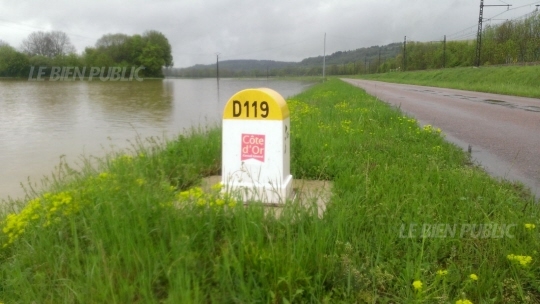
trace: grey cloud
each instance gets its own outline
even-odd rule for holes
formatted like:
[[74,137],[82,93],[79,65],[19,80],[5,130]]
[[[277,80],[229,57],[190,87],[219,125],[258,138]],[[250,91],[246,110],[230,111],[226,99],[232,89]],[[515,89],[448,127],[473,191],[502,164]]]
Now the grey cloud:
[[[323,35],[327,32],[327,53],[403,41],[405,34],[410,39],[420,41],[441,40],[444,34],[449,35],[477,23],[479,1],[457,0],[452,1],[414,0],[336,0],[332,1],[294,0],[261,1],[251,0],[199,0],[165,1],[122,0],[112,1],[72,1],[64,0],[40,1],[0,0],[0,38],[16,47],[34,30],[59,30],[67,32],[80,54],[86,46],[93,46],[96,40],[106,33],[123,33],[131,35],[153,29],[164,33],[172,45],[175,66],[188,66],[198,63],[215,63],[215,53],[219,52],[222,59],[267,59],[289,61],[297,61],[309,56],[323,55]],[[525,14],[533,10],[535,5],[529,5],[506,13],[500,17],[511,18]],[[534,0],[512,0],[512,4],[517,7],[534,2]],[[502,8],[486,10],[486,17],[502,12]],[[474,27],[471,34],[465,38],[474,39]],[[488,0],[500,4],[498,0]]]

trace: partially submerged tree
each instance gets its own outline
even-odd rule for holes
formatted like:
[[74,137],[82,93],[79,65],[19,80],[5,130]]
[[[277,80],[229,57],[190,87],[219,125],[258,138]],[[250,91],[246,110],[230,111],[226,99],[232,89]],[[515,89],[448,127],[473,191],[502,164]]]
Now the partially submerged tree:
[[142,36],[143,40],[147,41],[147,44],[151,44],[157,46],[158,50],[159,50],[157,55],[159,56],[159,60],[163,60],[163,64],[165,67],[169,67],[173,65],[173,60],[171,52],[171,46],[167,38],[160,32],[154,30],[150,30],[145,32]]
[[22,47],[23,52],[31,56],[39,55],[51,58],[61,55],[66,55],[75,52],[75,48],[72,44],[67,34],[59,31],[44,32],[40,31],[38,32],[34,32],[29,35],[27,39],[23,40],[21,48]]
[[17,51],[12,47],[7,44],[0,44],[0,77],[19,77],[28,76],[29,64],[27,56]]
[[87,65],[108,67],[113,66],[143,66],[146,68],[140,73],[145,76],[163,77],[162,68],[172,66],[173,62],[172,60],[171,47],[166,37],[162,33],[152,30],[146,32],[142,35],[137,35],[129,36],[121,33],[113,34],[107,34],[98,39],[94,47],[85,49],[84,56]]
[[118,34],[106,34],[97,40],[96,44],[96,48],[108,48],[110,47],[123,45],[130,37],[128,35],[120,33],[116,33]]

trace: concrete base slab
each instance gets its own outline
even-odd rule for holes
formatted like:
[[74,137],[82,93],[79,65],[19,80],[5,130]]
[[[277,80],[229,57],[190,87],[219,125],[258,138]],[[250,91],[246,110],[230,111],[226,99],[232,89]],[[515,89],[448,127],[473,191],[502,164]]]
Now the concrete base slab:
[[259,201],[269,203],[284,204],[287,200],[291,200],[293,195],[293,177],[289,174],[283,181],[272,183],[262,183],[254,181],[248,182],[232,182],[228,183],[222,180],[224,192],[232,192],[237,193],[242,196],[242,201]]
[[[317,209],[317,214],[319,218],[322,218],[327,206],[331,198],[332,182],[328,181],[314,180],[309,180],[293,179],[293,195],[291,201],[285,204],[263,204],[268,212],[274,213],[278,218],[281,213],[281,210],[285,207],[291,204],[297,204],[305,208],[309,208],[312,207]],[[222,181],[221,176],[210,176],[203,179],[201,186],[204,191],[210,191],[211,186],[221,182]]]

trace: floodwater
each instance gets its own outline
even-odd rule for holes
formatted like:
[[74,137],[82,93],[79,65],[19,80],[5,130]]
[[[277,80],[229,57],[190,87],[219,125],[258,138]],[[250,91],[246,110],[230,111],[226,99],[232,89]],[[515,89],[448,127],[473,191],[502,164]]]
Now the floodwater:
[[23,80],[0,80],[0,201],[9,198],[21,198],[25,195],[21,183],[26,185],[28,180],[38,185],[43,177],[51,174],[62,158],[70,164],[76,165],[82,156],[100,156],[109,151],[129,148],[136,138],[158,137],[171,139],[175,136],[192,128],[220,125],[224,105],[230,97],[242,89],[266,87],[276,90],[285,98],[298,94],[313,84],[312,82],[268,80],[248,80],[222,79],[218,82],[214,79],[164,79],[127,82],[74,81],[70,82],[34,82]]

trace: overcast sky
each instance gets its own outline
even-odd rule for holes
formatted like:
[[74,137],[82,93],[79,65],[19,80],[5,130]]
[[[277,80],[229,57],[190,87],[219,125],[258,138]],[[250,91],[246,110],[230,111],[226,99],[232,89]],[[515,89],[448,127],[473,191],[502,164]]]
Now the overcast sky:
[[[476,34],[480,0],[220,0],[147,0],[57,0],[41,1],[19,0],[0,0],[0,39],[17,48],[31,32],[38,31],[60,30],[68,33],[79,54],[88,46],[93,46],[102,35],[110,33],[140,34],[150,29],[162,32],[171,42],[175,67],[183,67],[216,62],[216,53],[220,53],[220,60],[235,59],[266,59],[284,61],[299,61],[304,58],[323,54],[324,33],[327,33],[326,54],[401,41],[406,35],[408,40],[421,41],[442,40],[445,34],[449,40],[462,39],[474,39]],[[540,1],[524,0],[485,0],[485,5],[506,4],[514,5],[510,11],[503,7],[485,7],[484,18],[511,19],[533,12]],[[493,20],[484,22],[495,24],[504,21]]]

